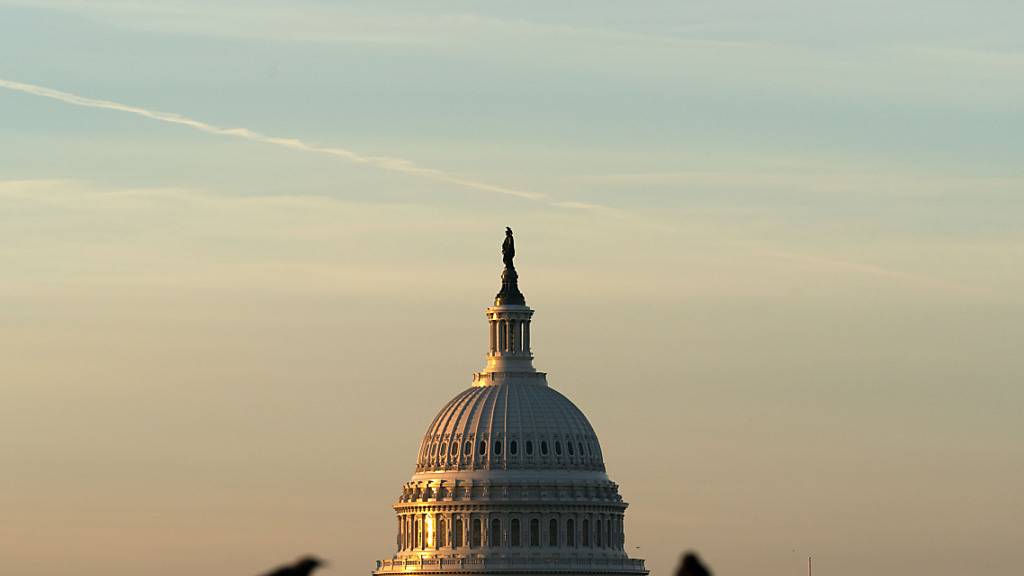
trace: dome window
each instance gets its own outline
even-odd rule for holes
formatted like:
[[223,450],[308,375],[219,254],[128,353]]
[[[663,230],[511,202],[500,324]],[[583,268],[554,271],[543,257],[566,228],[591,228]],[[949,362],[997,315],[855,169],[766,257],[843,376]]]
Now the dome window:
[[496,455],[501,455],[502,451],[502,442],[500,441],[495,441],[494,444],[493,449],[493,453]]
[[472,447],[471,441],[468,440],[464,442],[463,453],[466,457],[471,455]]
[[490,531],[488,535],[488,543],[490,547],[499,547],[501,544],[501,521],[495,517],[491,522]]
[[562,446],[560,442],[561,441],[556,441],[555,444],[555,449],[556,455],[561,456],[562,454]]
[[458,452],[458,443],[457,441],[453,441],[450,446],[450,455],[452,456],[456,456]]
[[438,447],[436,443],[433,443],[431,447],[431,456],[436,456]]
[[578,443],[579,454],[582,456],[585,455],[584,447],[581,441],[580,443]]
[[478,449],[479,455],[485,455],[486,453],[487,445],[486,441],[482,440],[481,440],[479,444],[479,448]]
[[526,454],[528,455],[532,455],[533,453],[533,442],[528,440],[526,443]]
[[547,454],[548,456],[548,445],[546,441],[542,441],[541,444],[541,454],[546,456]]
[[518,451],[518,447],[517,443],[514,439],[512,442],[511,440],[509,447],[511,456],[512,455],[517,455]]
[[480,547],[482,543],[482,521],[478,518],[472,519],[471,528],[470,547]]
[[440,455],[443,457],[448,451],[448,446],[447,442],[442,444],[440,451]]
[[574,448],[572,442],[570,441],[571,442],[567,442],[567,447],[569,455],[572,456],[574,455]]

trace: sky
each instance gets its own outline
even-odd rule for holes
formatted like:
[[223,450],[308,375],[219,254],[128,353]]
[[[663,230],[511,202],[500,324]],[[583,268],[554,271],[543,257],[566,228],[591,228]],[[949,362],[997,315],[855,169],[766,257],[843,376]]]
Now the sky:
[[718,574],[803,574],[810,554],[817,574],[1018,574],[1024,509],[1024,322],[1024,106],[1024,5],[1014,1],[546,2],[294,2],[0,0],[0,572],[23,575],[253,574],[310,551],[332,560],[331,574],[365,574],[394,552],[393,501],[412,472],[419,440],[437,409],[469,384],[487,349],[484,311],[497,289],[504,226],[515,229],[520,286],[534,310],[535,365],[590,417],[625,501],[627,547],[657,575],[672,573],[682,550],[697,549]]

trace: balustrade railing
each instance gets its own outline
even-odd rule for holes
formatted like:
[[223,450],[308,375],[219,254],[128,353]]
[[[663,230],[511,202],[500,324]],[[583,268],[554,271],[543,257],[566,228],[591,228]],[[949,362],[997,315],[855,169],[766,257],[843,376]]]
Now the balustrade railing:
[[397,559],[377,561],[377,573],[428,571],[477,571],[483,569],[497,571],[507,570],[512,571],[535,570],[567,572],[584,571],[646,573],[642,559],[604,558],[509,557],[489,558],[440,558],[420,557],[416,558]]

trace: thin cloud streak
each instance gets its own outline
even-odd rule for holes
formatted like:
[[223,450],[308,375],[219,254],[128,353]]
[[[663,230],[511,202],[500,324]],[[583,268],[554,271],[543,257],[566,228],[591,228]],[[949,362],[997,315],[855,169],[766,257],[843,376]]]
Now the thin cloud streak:
[[900,281],[907,281],[927,285],[932,288],[949,289],[958,291],[962,293],[971,293],[967,287],[949,282],[930,276],[906,272],[839,258],[818,256],[790,251],[756,248],[756,253],[780,259],[817,266],[825,266],[848,270],[860,274]]
[[[111,110],[128,113],[167,123],[180,125],[211,134],[234,137],[296,150],[333,156],[353,163],[487,192],[503,194],[543,203],[552,207],[600,214],[635,221],[639,219],[619,210],[599,204],[555,200],[544,194],[518,190],[453,175],[436,169],[420,166],[409,160],[391,157],[362,155],[344,148],[318,146],[299,139],[271,136],[243,128],[225,128],[174,113],[155,111],[105,100],[89,98],[44,87],[0,78],[0,87],[20,92],[52,99],[78,106]],[[947,283],[932,278],[829,258],[824,258],[784,251],[763,250],[766,254],[781,258],[841,267],[864,274],[903,280],[915,280],[949,288]],[[679,231],[675,226],[644,220],[640,224],[664,233],[672,234]]]
[[233,137],[302,151],[328,155],[354,163],[476,190],[507,195],[540,202],[553,203],[545,194],[520,190],[454,175],[437,169],[420,166],[409,160],[391,157],[363,155],[344,148],[315,145],[299,139],[271,136],[243,128],[225,128],[174,113],[156,111],[111,101],[89,98],[36,85],[13,81],[0,78],[0,87],[28,94],[52,99],[77,106],[110,110],[128,113],[166,123],[181,125],[206,133]]
[[[224,196],[193,190],[174,188],[137,188],[106,190],[93,187],[90,182],[71,179],[0,180],[0,199],[14,199],[58,207],[77,213],[86,208],[97,209],[102,199],[114,201],[137,199],[172,200],[205,206],[229,206],[232,212],[243,206],[259,206],[279,208],[320,208],[333,205],[343,205],[344,201],[336,198],[296,194],[269,196]],[[934,289],[952,290],[962,294],[985,295],[977,286],[967,286],[934,277],[826,255],[816,255],[785,248],[774,248],[743,241],[723,241],[722,245],[740,249],[746,253],[805,265],[824,270],[838,270],[895,283],[911,283]],[[619,222],[638,226],[637,230],[645,230],[670,235],[672,243],[687,242],[679,236],[686,223],[669,224],[642,219],[630,213],[598,205],[578,202],[552,202],[551,206],[597,213],[607,217],[606,222]],[[705,227],[704,232],[714,234],[722,241],[719,231],[709,232]],[[389,204],[389,210],[399,205]],[[108,208],[114,204],[103,204]]]

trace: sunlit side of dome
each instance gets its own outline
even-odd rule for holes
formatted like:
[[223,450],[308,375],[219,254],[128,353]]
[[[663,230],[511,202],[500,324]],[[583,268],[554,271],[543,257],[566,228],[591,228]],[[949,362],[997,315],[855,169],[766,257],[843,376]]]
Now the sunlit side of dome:
[[417,461],[417,472],[456,470],[528,469],[557,469],[605,471],[600,445],[592,427],[581,411],[566,397],[546,385],[539,378],[537,383],[502,383],[468,388],[453,399],[438,413],[423,439]]

